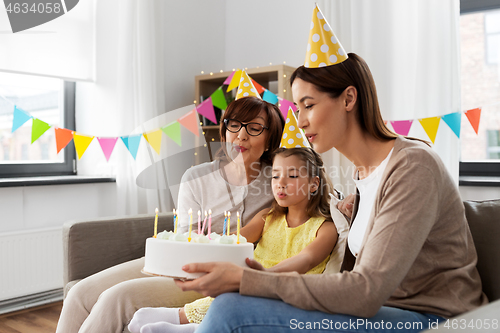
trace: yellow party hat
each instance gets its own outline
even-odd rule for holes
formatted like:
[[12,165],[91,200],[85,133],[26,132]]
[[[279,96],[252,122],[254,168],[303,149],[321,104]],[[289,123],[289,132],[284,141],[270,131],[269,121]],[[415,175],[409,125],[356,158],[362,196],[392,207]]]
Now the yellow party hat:
[[235,98],[236,100],[243,97],[252,96],[256,97],[260,99],[261,98],[255,87],[252,82],[245,70],[241,70],[241,76],[236,96]]
[[302,147],[306,147],[310,148],[310,144],[306,139],[303,133],[298,126],[298,122],[295,116],[291,107],[290,106],[288,113],[280,145],[280,147],[289,148]]
[[307,47],[306,59],[305,60],[304,67],[315,68],[337,64],[344,61],[348,58],[347,54],[342,46],[334,34],[328,22],[327,22],[318,6],[314,8],[310,30],[309,41]]

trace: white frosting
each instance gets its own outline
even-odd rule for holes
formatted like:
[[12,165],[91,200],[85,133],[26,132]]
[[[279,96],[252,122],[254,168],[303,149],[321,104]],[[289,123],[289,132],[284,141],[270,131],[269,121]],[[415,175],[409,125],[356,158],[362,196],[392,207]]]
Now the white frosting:
[[[236,235],[226,236],[222,236],[211,234],[212,240],[208,240],[208,236],[194,234],[190,243],[187,242],[188,235],[179,233],[170,235],[169,240],[154,238],[148,238],[146,241],[146,248],[144,272],[159,275],[190,279],[193,279],[204,275],[204,273],[187,273],[182,270],[182,266],[191,263],[199,263],[220,261],[229,262],[242,267],[246,267],[245,258],[253,258],[253,243],[247,243],[245,238],[240,235],[240,244],[235,244],[236,240]],[[219,243],[219,239],[229,242],[229,244]],[[204,244],[205,239],[209,242]]]
[[196,235],[193,239],[192,241],[196,243],[210,243],[210,241],[207,236],[203,235]]
[[172,236],[176,235],[171,231],[168,231],[164,230],[164,231],[157,234],[157,238],[160,239],[169,240]]
[[176,233],[178,234],[174,234],[174,235],[170,240],[178,242],[187,242],[188,240],[188,236],[186,234]]
[[234,242],[231,236],[224,235],[219,238],[218,238],[217,242],[221,244],[233,244]]

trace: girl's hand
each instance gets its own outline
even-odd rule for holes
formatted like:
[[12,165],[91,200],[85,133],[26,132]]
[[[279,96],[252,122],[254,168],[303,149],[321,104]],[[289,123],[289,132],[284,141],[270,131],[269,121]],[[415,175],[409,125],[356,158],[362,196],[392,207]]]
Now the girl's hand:
[[340,201],[337,205],[337,207],[341,213],[342,213],[349,218],[353,218],[352,217],[353,206],[355,198],[355,194],[349,194],[344,200]]
[[246,258],[245,263],[251,268],[257,270],[265,271],[268,270],[261,265],[263,264],[261,264],[255,260],[254,259]]
[[233,264],[225,262],[213,262],[209,263],[196,263],[183,266],[183,270],[190,273],[201,272],[206,272],[207,274],[191,281],[186,281],[174,280],[177,286],[184,291],[193,290],[205,296],[210,296],[215,297],[223,293],[238,291],[239,289],[243,273],[243,268]]

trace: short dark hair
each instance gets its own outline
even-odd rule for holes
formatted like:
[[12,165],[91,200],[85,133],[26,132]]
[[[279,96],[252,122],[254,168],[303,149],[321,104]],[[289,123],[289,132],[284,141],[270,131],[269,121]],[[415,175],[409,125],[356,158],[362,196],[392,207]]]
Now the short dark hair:
[[285,122],[284,116],[276,105],[271,104],[256,97],[248,96],[231,102],[224,113],[220,123],[220,138],[222,143],[222,149],[227,156],[226,148],[224,144],[226,141],[226,126],[224,122],[225,119],[235,119],[244,122],[248,122],[254,119],[263,110],[267,116],[267,122],[266,126],[269,128],[268,143],[268,150],[264,152],[261,157],[261,161],[270,164],[272,160],[272,152],[278,148],[280,144]]

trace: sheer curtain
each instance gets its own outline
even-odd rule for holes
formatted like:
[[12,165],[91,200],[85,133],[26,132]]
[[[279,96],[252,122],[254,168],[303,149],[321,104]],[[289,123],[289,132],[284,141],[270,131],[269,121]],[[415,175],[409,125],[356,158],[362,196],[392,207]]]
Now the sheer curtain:
[[[117,12],[119,16],[118,56],[117,60],[118,86],[117,90],[119,98],[118,107],[120,113],[117,126],[120,133],[126,133],[130,135],[143,133],[161,127],[156,117],[165,112],[164,92],[165,88],[164,66],[167,58],[164,49],[164,30],[162,17],[164,3],[159,1],[120,0]],[[117,150],[118,159],[116,167],[117,183],[117,215],[131,215],[141,213],[153,213],[156,207],[163,211],[171,210],[171,197],[167,189],[147,189],[137,186],[136,179],[141,170],[159,158],[148,143],[142,137],[135,163],[131,161],[130,153],[124,149]]]
[[[376,83],[383,118],[390,121],[401,120],[415,120],[408,135],[429,140],[417,119],[438,116],[460,111],[459,0],[383,0],[373,1],[367,0],[337,1],[319,0],[318,4],[347,52],[353,52],[363,57],[370,67]],[[458,185],[459,141],[450,128],[441,120],[434,147]],[[336,151],[333,150],[324,154],[325,162],[332,166],[332,179],[339,189],[351,194],[354,188],[351,178],[353,165]]]

